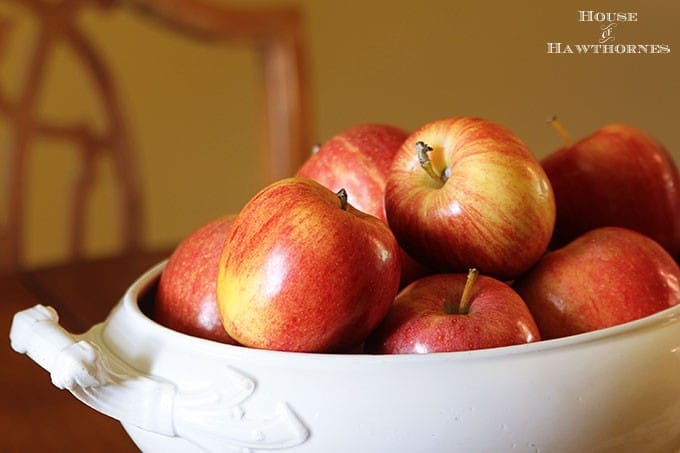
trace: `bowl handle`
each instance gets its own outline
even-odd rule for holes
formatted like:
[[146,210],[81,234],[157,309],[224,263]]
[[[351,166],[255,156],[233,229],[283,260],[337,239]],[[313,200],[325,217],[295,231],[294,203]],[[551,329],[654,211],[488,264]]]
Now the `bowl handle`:
[[239,404],[252,394],[256,385],[250,378],[229,367],[224,368],[224,379],[219,379],[219,385],[192,392],[183,392],[172,381],[142,373],[126,364],[98,343],[97,329],[93,329],[81,337],[73,335],[60,326],[57,312],[51,307],[37,305],[15,314],[10,331],[11,346],[17,352],[25,354],[50,373],[52,384],[61,389],[67,389],[77,398],[94,409],[117,420],[161,435],[182,437],[208,451],[224,451],[228,449],[284,449],[303,443],[309,436],[308,430],[286,403],[279,403],[270,417],[250,417]]

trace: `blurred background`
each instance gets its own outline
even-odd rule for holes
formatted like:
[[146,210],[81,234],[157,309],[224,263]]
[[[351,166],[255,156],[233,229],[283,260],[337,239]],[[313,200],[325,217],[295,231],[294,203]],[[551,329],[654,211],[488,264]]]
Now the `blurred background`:
[[[213,0],[220,5],[294,5],[302,12],[310,131],[313,142],[322,142],[352,125],[365,122],[388,123],[412,130],[434,119],[457,115],[482,116],[502,123],[524,140],[539,159],[561,145],[559,137],[544,121],[555,113],[574,138],[580,138],[609,122],[624,122],[640,127],[658,138],[680,163],[679,103],[680,99],[680,2],[669,0],[536,2],[532,1],[448,0],[320,1],[316,0],[244,1]],[[77,23],[102,55],[115,82],[134,147],[133,159],[139,172],[141,205],[143,209],[142,242],[146,248],[170,247],[202,223],[223,214],[235,212],[266,183],[251,158],[261,145],[263,103],[258,54],[245,46],[212,45],[176,35],[140,13],[114,4],[108,8],[84,10]],[[69,190],[77,162],[71,147],[57,140],[35,140],[26,167],[30,182],[26,190],[24,217],[27,232],[24,237],[25,263],[42,266],[58,260],[65,250],[63,219],[68,210],[62,193]],[[39,118],[62,123],[88,121],[96,127],[103,119],[100,100],[71,48],[57,48],[48,58],[35,112]],[[18,97],[27,78],[28,53],[40,27],[21,2],[0,0],[0,92],[6,100]],[[579,10],[636,12],[638,21],[616,23],[611,44],[664,44],[671,52],[660,54],[549,54],[550,43],[597,44],[602,37],[601,22],[579,22]],[[85,233],[88,254],[107,255],[116,247],[111,163],[104,159],[96,164],[97,182],[86,209],[91,220]],[[0,115],[0,226],[8,220],[7,180],[9,123]]]

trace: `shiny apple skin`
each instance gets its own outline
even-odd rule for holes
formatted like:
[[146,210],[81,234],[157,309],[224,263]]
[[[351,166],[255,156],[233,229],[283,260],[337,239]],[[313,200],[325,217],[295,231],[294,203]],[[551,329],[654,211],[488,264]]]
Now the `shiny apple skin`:
[[[414,131],[406,140],[393,161],[386,188],[385,205],[388,222],[402,247],[417,260],[441,272],[464,272],[473,266],[483,274],[504,280],[514,278],[528,269],[545,252],[553,231],[555,216],[555,203],[550,183],[538,161],[520,139],[501,125],[484,119],[464,117],[454,117],[429,123]],[[434,179],[421,168],[416,151],[417,141],[422,141],[434,149],[429,154],[437,173],[449,168],[451,177],[443,184]]]
[[358,124],[337,134],[322,144],[319,149],[306,160],[295,175],[315,180],[335,192],[343,187],[351,196],[351,203],[355,208],[379,218],[385,221],[384,204],[384,191],[389,170],[395,154],[409,134],[404,130],[394,126],[382,124]]
[[153,320],[167,327],[180,332],[199,337],[230,344],[237,344],[225,331],[218,308],[216,287],[220,259],[225,241],[236,215],[226,215],[206,223],[191,233],[180,242],[171,255],[161,275],[155,297]]
[[680,254],[680,180],[677,167],[664,147],[654,138],[640,129],[621,124],[612,124],[603,127],[587,137],[568,147],[562,148],[545,157],[541,162],[552,184],[557,204],[557,218],[551,248],[559,248],[589,230],[605,226],[618,226],[635,230],[654,238],[673,256]]
[[634,231],[618,227],[602,227],[588,232],[561,248],[546,254],[533,269],[515,283],[515,289],[525,301],[531,311],[544,339],[556,338],[582,333],[620,324],[647,316],[677,304],[680,300],[680,269],[672,257],[657,243],[646,236]]
[[379,219],[356,209],[350,204],[343,210],[336,194],[315,181],[303,178],[287,178],[265,188],[248,202],[237,218],[227,239],[221,261],[218,282],[218,301],[225,327],[232,337],[247,346],[264,349],[307,352],[346,352],[360,344],[385,316],[398,290],[400,274],[399,248],[395,238],[385,223]]
[[[480,275],[473,286],[470,308],[466,314],[458,314],[459,303],[467,278],[466,274],[437,274],[420,279],[401,290],[383,323],[367,338],[365,352],[379,354],[400,354],[462,351],[522,344],[540,340],[540,334],[533,318],[526,305],[517,293],[505,283],[489,277]],[[454,313],[449,312],[446,305],[453,305]]]
[[[385,188],[393,158],[409,134],[406,130],[390,125],[369,123],[356,125],[337,134],[322,144],[319,149],[306,160],[295,175],[315,180],[335,192],[344,187],[352,197],[351,203],[354,207],[386,222],[384,203]],[[402,272],[401,285],[405,286],[413,280],[433,272],[403,252],[402,257]]]

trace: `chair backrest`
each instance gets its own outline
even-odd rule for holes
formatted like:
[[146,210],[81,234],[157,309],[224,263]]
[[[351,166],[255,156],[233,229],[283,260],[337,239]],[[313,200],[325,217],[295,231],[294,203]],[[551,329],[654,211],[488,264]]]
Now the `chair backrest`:
[[[27,9],[36,18],[40,28],[35,44],[29,55],[26,77],[16,99],[12,99],[0,89],[0,115],[8,124],[9,136],[2,146],[7,146],[7,164],[2,177],[6,183],[6,220],[0,219],[0,270],[21,268],[24,234],[26,167],[33,139],[56,139],[69,143],[79,151],[80,173],[76,179],[70,206],[68,242],[69,259],[77,259],[83,256],[83,234],[86,223],[85,205],[95,177],[94,168],[98,159],[105,156],[111,160],[119,203],[118,210],[121,252],[133,250],[141,246],[143,212],[140,203],[140,177],[135,160],[135,153],[120,96],[107,63],[74,20],[79,13],[88,8],[129,9],[176,32],[209,44],[233,43],[250,46],[260,54],[263,76],[265,129],[261,172],[266,183],[293,174],[306,157],[311,145],[311,132],[305,64],[304,34],[302,13],[295,7],[255,7],[229,6],[205,0],[42,0],[0,0]],[[100,100],[106,120],[104,129],[96,130],[83,124],[63,125],[40,119],[36,114],[36,97],[45,82],[46,62],[57,43],[68,46],[81,62]],[[0,18],[0,59],[2,55],[3,34],[11,29],[12,23]]]

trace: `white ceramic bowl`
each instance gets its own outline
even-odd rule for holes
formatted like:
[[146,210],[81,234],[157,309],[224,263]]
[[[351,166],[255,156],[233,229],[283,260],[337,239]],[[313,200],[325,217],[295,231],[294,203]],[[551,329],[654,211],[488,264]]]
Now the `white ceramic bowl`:
[[187,336],[158,325],[144,314],[151,302],[150,293],[164,265],[160,263],[134,283],[106,320],[79,337],[61,329],[54,311],[41,306],[16,314],[11,331],[12,346],[50,371],[54,384],[69,391],[92,407],[119,420],[142,451],[161,452],[284,450],[298,452],[672,452],[680,449],[680,305],[628,324],[576,336],[524,345],[458,353],[389,356],[289,353],[248,349]]

